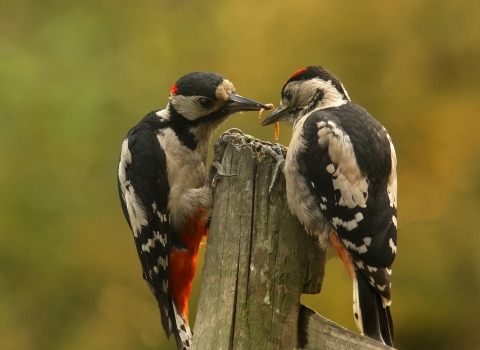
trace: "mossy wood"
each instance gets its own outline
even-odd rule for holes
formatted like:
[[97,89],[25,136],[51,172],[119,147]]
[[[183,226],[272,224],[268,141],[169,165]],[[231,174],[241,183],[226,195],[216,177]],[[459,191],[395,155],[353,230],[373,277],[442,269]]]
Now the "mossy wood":
[[[282,173],[269,196],[268,190],[276,164],[275,158],[265,153],[265,148],[273,145],[255,139],[247,135],[234,134],[221,137],[226,147],[215,147],[215,158],[221,163],[226,173],[235,174],[235,177],[223,177],[216,181],[214,192],[214,204],[202,275],[201,289],[194,331],[193,347],[197,350],[212,349],[293,349],[297,348],[320,349],[360,349],[362,345],[376,342],[339,327],[300,304],[301,293],[319,294],[324,274],[325,252],[318,247],[317,240],[306,233],[298,221],[289,211],[286,198],[284,177]],[[377,347],[365,347],[365,349],[383,349],[379,343]],[[336,345],[337,331],[340,338]]]

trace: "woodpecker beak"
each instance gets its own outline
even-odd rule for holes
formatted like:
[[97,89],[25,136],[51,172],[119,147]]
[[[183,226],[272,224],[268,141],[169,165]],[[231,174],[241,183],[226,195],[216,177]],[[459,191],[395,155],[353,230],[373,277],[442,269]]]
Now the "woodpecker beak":
[[260,103],[243,97],[236,94],[230,94],[226,103],[225,108],[232,112],[251,111],[257,111],[261,109],[270,110],[273,109],[266,105]]
[[276,122],[282,121],[285,118],[290,116],[289,113],[289,107],[281,106],[276,109],[263,121],[261,125],[264,126],[272,124]]

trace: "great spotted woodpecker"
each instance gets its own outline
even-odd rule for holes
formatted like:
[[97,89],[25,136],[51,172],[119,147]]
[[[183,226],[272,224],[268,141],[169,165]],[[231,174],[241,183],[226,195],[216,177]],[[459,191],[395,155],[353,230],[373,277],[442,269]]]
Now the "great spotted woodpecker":
[[162,325],[168,337],[174,333],[178,349],[190,349],[192,336],[188,323],[188,301],[196,268],[200,243],[208,232],[208,222],[212,205],[212,196],[210,188],[206,181],[206,160],[211,138],[216,129],[231,115],[238,112],[266,109],[270,107],[237,95],[231,82],[216,73],[196,72],[182,76],[171,89],[167,108],[152,111],[128,132],[122,144],[118,170],[118,185],[123,212],[133,233],[138,255],[140,259],[144,278],[158,302]]
[[390,311],[391,266],[397,253],[397,192],[396,155],[392,141],[386,129],[363,108],[352,102],[339,79],[323,67],[311,66],[298,71],[290,77],[281,90],[281,105],[265,119],[262,125],[283,121],[293,126],[293,135],[287,152],[283,171],[286,179],[286,186],[289,208],[310,233],[317,236],[322,247],[331,245],[344,264],[353,282],[353,305],[355,321],[361,333],[386,344],[393,346],[393,326]]

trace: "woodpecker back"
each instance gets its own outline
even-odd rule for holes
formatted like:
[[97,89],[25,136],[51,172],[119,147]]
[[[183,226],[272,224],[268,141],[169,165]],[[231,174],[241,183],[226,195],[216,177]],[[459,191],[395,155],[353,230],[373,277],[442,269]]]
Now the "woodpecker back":
[[162,325],[168,337],[173,333],[179,349],[190,349],[192,334],[188,325],[188,301],[198,258],[198,252],[201,241],[208,233],[208,221],[212,204],[211,190],[206,183],[206,157],[211,138],[218,127],[231,115],[238,112],[271,108],[264,105],[237,95],[232,83],[215,73],[195,72],[180,78],[170,91],[169,103],[165,109],[152,111],[130,130],[123,141],[118,170],[118,185],[123,212],[132,231],[142,268],[143,276],[156,299],[160,310]]

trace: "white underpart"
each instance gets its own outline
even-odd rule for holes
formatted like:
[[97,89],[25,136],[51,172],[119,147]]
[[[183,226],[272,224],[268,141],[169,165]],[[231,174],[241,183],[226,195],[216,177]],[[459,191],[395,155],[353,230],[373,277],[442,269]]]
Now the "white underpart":
[[122,142],[122,147],[118,174],[120,185],[122,198],[127,208],[130,222],[134,236],[137,237],[141,232],[142,226],[147,226],[148,224],[145,208],[143,204],[135,193],[135,191],[129,180],[127,180],[126,172],[126,168],[132,161],[132,157],[128,145],[128,140],[126,139]]
[[354,317],[356,325],[362,335],[364,334],[363,331],[362,314],[360,306],[359,297],[358,282],[356,276],[354,276],[353,281],[353,308],[354,316],[356,315],[358,317]]
[[170,186],[170,190],[168,208],[170,212],[171,223],[174,228],[178,230],[182,229],[187,219],[193,215],[200,208],[204,208],[208,211],[211,207],[212,203],[211,190],[204,184],[207,176],[205,163],[210,139],[199,138],[197,148],[193,151],[181,144],[176,135],[171,129],[166,129],[161,136],[160,133],[157,138],[165,152],[167,164],[167,175]]
[[[345,206],[352,208],[359,206],[365,209],[368,196],[368,183],[366,178],[362,175],[357,163],[350,137],[332,121],[326,122],[322,121],[317,123],[318,131],[318,142],[321,147],[328,147],[329,156],[332,161],[325,169],[333,176],[332,180],[334,188],[340,190],[341,195],[338,201],[338,205]],[[333,163],[337,164],[337,168],[335,168]]]
[[328,221],[321,212],[319,207],[311,193],[308,183],[304,177],[299,173],[297,157],[306,147],[306,142],[302,135],[304,123],[308,115],[299,119],[294,127],[293,135],[286,155],[284,170],[283,171],[286,179],[287,197],[288,204],[291,211],[305,227],[308,232],[316,235],[319,239],[320,245],[324,247],[327,246],[328,238],[328,233],[331,227]]
[[185,349],[191,349],[192,339],[193,336],[189,327],[185,322],[179,312],[177,305],[176,305],[175,301],[172,301],[173,306],[174,310],[175,318],[177,326],[177,330],[183,345]]
[[397,208],[397,175],[396,171],[397,163],[397,159],[395,149],[393,143],[389,134],[387,132],[387,136],[390,144],[391,159],[392,167],[388,181],[387,186],[387,191],[389,198],[391,208],[392,207]]

